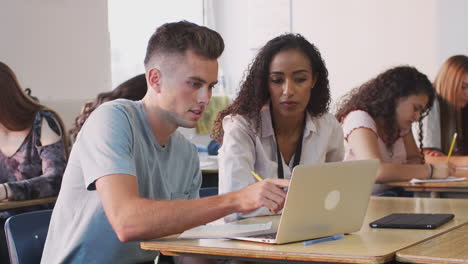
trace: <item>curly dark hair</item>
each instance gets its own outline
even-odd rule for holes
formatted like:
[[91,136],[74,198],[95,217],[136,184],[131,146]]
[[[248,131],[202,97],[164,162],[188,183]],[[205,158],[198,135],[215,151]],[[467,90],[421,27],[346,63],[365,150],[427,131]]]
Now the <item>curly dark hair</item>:
[[96,99],[85,104],[80,114],[76,117],[74,125],[69,131],[70,139],[75,140],[78,133],[85,122],[92,112],[99,106],[105,102],[117,99],[122,98],[135,101],[143,98],[147,91],[147,87],[145,74],[140,74],[124,82],[119,85],[113,90],[109,92],[105,92],[98,94]]
[[[429,101],[422,113],[419,122],[419,128],[422,126],[421,120],[427,115],[433,103],[435,96],[435,90],[426,75],[418,71],[416,68],[408,66],[399,66],[390,69],[382,73],[353,90],[341,98],[336,117],[341,123],[348,113],[355,110],[361,110],[365,111],[375,119],[380,118],[385,120],[383,130],[385,134],[383,139],[388,150],[391,151],[393,143],[399,138],[400,130],[396,123],[396,110],[398,99],[416,95],[428,95]],[[423,139],[422,129],[420,129],[419,137],[420,141],[420,148],[422,151],[422,137]]]
[[314,87],[311,91],[310,98],[307,107],[307,111],[313,116],[320,116],[328,111],[330,102],[330,93],[328,76],[328,72],[320,53],[316,47],[299,34],[283,34],[267,42],[265,46],[261,49],[250,65],[240,86],[240,90],[237,96],[232,103],[219,113],[214,123],[212,138],[221,144],[224,132],[222,124],[223,118],[228,115],[241,115],[250,121],[250,128],[258,134],[261,122],[260,110],[270,99],[269,85],[268,80],[270,65],[274,56],[280,52],[288,50],[297,50],[301,52],[309,59],[313,73],[318,77]]

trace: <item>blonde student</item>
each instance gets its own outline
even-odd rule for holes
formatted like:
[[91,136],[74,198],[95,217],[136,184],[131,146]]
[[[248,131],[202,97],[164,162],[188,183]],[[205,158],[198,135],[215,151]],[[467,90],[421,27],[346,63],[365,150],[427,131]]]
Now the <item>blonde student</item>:
[[[430,178],[445,178],[454,172],[454,167],[449,163],[443,162],[432,165],[424,163],[423,157],[414,140],[411,127],[414,122],[420,122],[432,105],[435,95],[435,91],[426,76],[413,67],[405,66],[399,66],[386,71],[353,90],[343,98],[338,107],[337,117],[343,127],[345,139],[345,160],[352,160],[376,158],[381,160],[381,165],[373,192],[374,195],[399,195],[384,183],[395,181],[407,181],[413,178],[425,179]],[[419,137],[424,137],[421,133]]]
[[[257,179],[253,177],[251,171],[258,173],[263,179],[290,178],[293,168],[299,164],[310,164],[342,160],[344,151],[342,130],[335,117],[328,112],[330,97],[328,72],[317,48],[300,35],[286,34],[270,40],[259,52],[253,61],[242,84],[238,95],[231,105],[221,112],[215,122],[213,137],[222,144],[219,153],[219,193],[235,191],[255,183]],[[254,212],[231,215],[226,220],[269,214],[269,210],[262,208]]]
[[428,162],[436,162],[446,160],[455,133],[458,134],[450,160],[453,163],[457,166],[468,167],[468,68],[468,57],[464,55],[457,55],[451,57],[445,61],[438,73],[433,84],[437,94],[434,104],[427,117],[423,120],[422,127],[422,131],[426,135],[423,140],[425,157]]

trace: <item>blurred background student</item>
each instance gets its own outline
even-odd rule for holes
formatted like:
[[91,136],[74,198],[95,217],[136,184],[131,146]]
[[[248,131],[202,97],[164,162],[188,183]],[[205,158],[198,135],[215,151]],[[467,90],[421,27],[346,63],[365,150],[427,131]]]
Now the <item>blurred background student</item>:
[[424,179],[429,178],[445,178],[454,172],[454,167],[445,161],[434,165],[424,163],[424,159],[414,140],[411,128],[413,122],[420,122],[432,105],[435,95],[435,91],[427,77],[416,69],[408,66],[400,66],[388,70],[351,91],[342,99],[336,116],[343,126],[345,141],[345,160],[371,159],[376,158],[380,160],[381,164],[372,195],[393,196],[403,195],[399,189],[389,187],[382,184],[387,182],[398,181],[408,181],[414,178]]
[[[239,94],[227,108],[220,112],[214,125],[213,138],[222,144],[219,150],[219,193],[225,193],[241,189],[258,181],[252,176],[251,171],[256,171],[262,178],[290,178],[293,168],[299,164],[312,164],[342,160],[344,152],[342,129],[334,116],[328,112],[330,96],[328,72],[317,48],[300,35],[284,34],[271,40],[262,48],[254,59],[241,86]],[[225,220],[271,214],[265,207],[250,213],[231,215]]]
[[116,88],[111,91],[98,94],[97,98],[85,104],[80,113],[79,116],[76,117],[74,125],[69,131],[70,137],[74,143],[78,133],[85,122],[89,116],[97,107],[106,102],[121,98],[130,100],[134,101],[141,100],[147,92],[147,88],[145,74],[141,74],[131,78],[117,86]]
[[[0,61],[0,175],[0,201],[17,201],[34,199],[58,195],[63,174],[67,160],[67,138],[61,118],[52,110],[32,100],[22,89],[13,71],[5,64]],[[26,208],[8,210],[0,212],[0,226],[2,230],[0,234],[0,263],[9,263],[5,237],[3,230],[4,224],[7,218],[18,213],[49,208],[48,206],[35,206]]]
[[434,105],[429,113],[428,117],[423,120],[422,130],[425,135],[423,142],[424,146],[424,153],[428,162],[436,162],[446,160],[452,141],[454,133],[458,133],[453,153],[449,160],[457,166],[468,167],[468,68],[468,57],[464,55],[457,55],[449,58],[442,66],[435,79],[433,84],[437,92],[437,96]]

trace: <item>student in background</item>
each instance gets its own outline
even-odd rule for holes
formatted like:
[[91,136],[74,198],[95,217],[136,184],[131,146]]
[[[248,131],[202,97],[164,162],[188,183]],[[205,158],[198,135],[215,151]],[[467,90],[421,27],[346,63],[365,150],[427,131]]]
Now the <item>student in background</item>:
[[[293,168],[299,164],[311,164],[342,160],[344,152],[342,129],[334,116],[328,113],[330,98],[328,72],[317,48],[299,34],[285,34],[270,40],[258,53],[250,67],[236,99],[227,108],[220,112],[214,125],[213,138],[222,144],[219,153],[219,193],[225,193],[239,190],[258,181],[252,176],[251,171],[255,171],[265,179],[290,178]],[[265,207],[254,212],[232,215],[226,218],[227,221],[260,215],[271,214]]]
[[69,131],[70,137],[74,143],[78,133],[86,120],[89,116],[97,107],[106,102],[121,98],[135,101],[140,100],[143,98],[147,91],[147,88],[145,74],[140,74],[136,76],[131,78],[117,86],[115,89],[109,92],[105,92],[98,94],[96,99],[85,104],[80,113],[78,117],[76,117],[74,125]]
[[[62,177],[67,161],[66,137],[62,120],[55,112],[32,100],[22,89],[13,71],[4,63],[0,62],[0,189],[0,201],[17,201],[35,199],[45,197],[54,196],[58,194]],[[0,212],[0,225],[2,229],[0,233],[0,263],[9,263],[5,237],[3,229],[7,217],[24,212],[50,208],[46,206],[36,206],[26,208],[10,210]]]
[[434,165],[424,164],[423,157],[415,142],[411,129],[412,122],[420,121],[431,107],[435,96],[435,91],[426,76],[412,67],[406,66],[400,66],[388,70],[353,90],[345,96],[340,105],[336,116],[342,124],[345,138],[345,160],[353,160],[377,158],[382,161],[373,191],[373,195],[396,195],[392,189],[382,184],[387,182],[398,181],[406,181],[416,178],[422,179],[431,178],[445,178],[454,172],[454,168],[450,163],[442,162]]
[[158,253],[141,249],[139,241],[176,234],[193,227],[208,223],[231,213],[251,211],[266,205],[273,211],[281,210],[285,197],[282,188],[288,186],[289,181],[277,179],[263,182],[237,192],[198,199],[201,182],[201,175],[196,147],[175,130],[180,126],[190,128],[195,127],[211,97],[211,91],[217,82],[218,64],[217,60],[224,48],[223,40],[216,31],[185,21],[163,24],[150,38],[144,63],[148,90],[143,99],[139,101],[120,99],[105,103],[92,113],[82,128],[72,150],[60,193],[51,220],[42,258],[42,263],[134,263],[153,262]]
[[423,141],[424,147],[424,153],[428,162],[434,162],[443,161],[447,159],[448,152],[455,132],[457,133],[457,138],[453,153],[449,161],[458,166],[468,167],[468,68],[468,57],[463,55],[457,55],[449,58],[442,66],[433,84],[437,92],[437,96],[433,106],[427,117],[423,120],[422,129],[425,136]]

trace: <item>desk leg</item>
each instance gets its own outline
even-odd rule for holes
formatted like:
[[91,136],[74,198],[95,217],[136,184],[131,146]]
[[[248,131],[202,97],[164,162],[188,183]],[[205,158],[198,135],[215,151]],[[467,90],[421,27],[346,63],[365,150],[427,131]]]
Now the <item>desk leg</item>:
[[428,197],[428,193],[427,192],[415,191],[413,193],[414,198],[426,198]]

